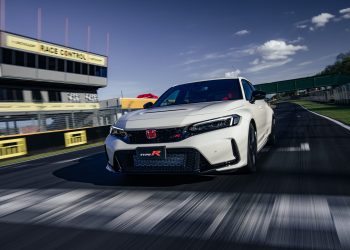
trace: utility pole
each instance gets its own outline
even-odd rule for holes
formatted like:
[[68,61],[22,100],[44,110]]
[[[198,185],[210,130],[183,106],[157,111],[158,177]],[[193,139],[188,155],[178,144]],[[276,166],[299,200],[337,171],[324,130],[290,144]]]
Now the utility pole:
[[90,24],[87,28],[87,47],[86,49],[89,53],[90,51],[90,43],[91,33],[91,29]]
[[0,0],[0,28],[3,32],[5,29],[5,0]]
[[110,41],[110,36],[109,32],[107,32],[106,37],[106,54],[107,58],[109,55]]
[[69,28],[69,20],[67,16],[65,19],[65,44],[64,42],[65,46],[68,46],[69,44],[68,36]]
[[42,9],[40,8],[38,8],[37,15],[37,39],[40,40],[41,40],[42,36]]

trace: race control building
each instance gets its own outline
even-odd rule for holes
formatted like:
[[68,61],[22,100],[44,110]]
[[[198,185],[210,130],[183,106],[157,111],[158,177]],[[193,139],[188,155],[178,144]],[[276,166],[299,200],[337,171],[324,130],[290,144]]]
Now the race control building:
[[99,125],[94,113],[99,107],[97,92],[99,88],[107,86],[107,73],[108,61],[106,56],[80,50],[23,36],[1,31],[0,36],[0,135],[19,133],[25,133]]

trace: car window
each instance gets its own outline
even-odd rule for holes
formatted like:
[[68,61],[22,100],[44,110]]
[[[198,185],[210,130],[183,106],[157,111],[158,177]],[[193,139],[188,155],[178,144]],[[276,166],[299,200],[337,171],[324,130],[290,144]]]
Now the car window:
[[176,100],[179,94],[180,90],[177,90],[173,92],[163,100],[160,104],[160,106],[164,106],[173,105],[176,103]]
[[251,82],[247,81],[253,92],[254,91],[256,90],[254,86]]
[[253,89],[251,85],[246,80],[242,80],[243,89],[245,94],[246,100],[251,100]]
[[220,101],[224,101],[237,100],[242,99],[242,94],[239,83],[238,79],[221,79],[219,80],[214,80],[198,82],[190,83],[176,86],[171,88],[164,93],[157,101],[153,106],[154,107],[183,104],[205,102]]

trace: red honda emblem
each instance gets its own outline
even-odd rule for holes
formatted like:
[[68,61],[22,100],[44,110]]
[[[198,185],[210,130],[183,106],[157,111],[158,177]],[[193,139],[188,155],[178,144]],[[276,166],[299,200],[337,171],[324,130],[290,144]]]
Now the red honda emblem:
[[157,133],[156,130],[152,129],[148,130],[146,130],[146,135],[147,139],[155,139],[157,137]]

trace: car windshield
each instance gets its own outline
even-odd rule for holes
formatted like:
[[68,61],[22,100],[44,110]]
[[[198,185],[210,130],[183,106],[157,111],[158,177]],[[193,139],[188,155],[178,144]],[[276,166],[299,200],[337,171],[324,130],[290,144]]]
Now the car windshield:
[[192,103],[209,102],[218,101],[235,100],[242,99],[242,95],[240,85],[238,79],[222,79],[220,80],[213,80],[197,82],[180,85],[175,86],[167,90],[156,102],[152,107],[159,107],[173,105],[187,104]]

